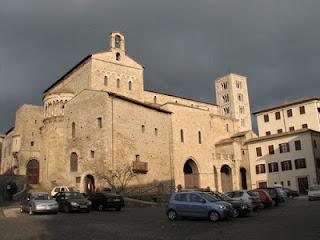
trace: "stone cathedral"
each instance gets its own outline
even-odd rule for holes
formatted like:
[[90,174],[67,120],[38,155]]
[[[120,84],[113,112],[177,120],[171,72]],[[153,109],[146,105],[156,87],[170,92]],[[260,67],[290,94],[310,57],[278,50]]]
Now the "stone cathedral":
[[72,186],[82,192],[88,191],[88,183],[94,184],[95,188],[109,187],[101,177],[117,169],[130,166],[135,175],[129,184],[130,189],[148,192],[159,191],[159,185],[164,192],[171,192],[180,185],[184,188],[208,188],[223,192],[234,189],[245,189],[251,187],[248,153],[247,147],[242,143],[256,135],[252,132],[251,116],[246,77],[232,73],[214,80],[216,92],[216,104],[204,102],[144,89],[144,68],[126,53],[126,38],[119,32],[111,32],[109,50],[87,56],[43,92],[43,106],[37,106],[25,104],[17,110],[15,124],[2,138],[2,149],[1,174],[13,173],[26,176],[28,184],[36,184],[48,189],[56,185]]

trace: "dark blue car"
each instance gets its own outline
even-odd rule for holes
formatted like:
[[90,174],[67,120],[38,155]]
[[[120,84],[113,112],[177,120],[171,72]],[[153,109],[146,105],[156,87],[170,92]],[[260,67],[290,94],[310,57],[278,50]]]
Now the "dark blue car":
[[221,200],[221,199],[203,192],[194,191],[192,192],[181,192],[173,193],[169,201],[167,212],[168,220],[174,220],[180,217],[191,217],[208,218],[210,221],[215,222],[221,219],[232,218],[233,214],[233,209],[231,204]]

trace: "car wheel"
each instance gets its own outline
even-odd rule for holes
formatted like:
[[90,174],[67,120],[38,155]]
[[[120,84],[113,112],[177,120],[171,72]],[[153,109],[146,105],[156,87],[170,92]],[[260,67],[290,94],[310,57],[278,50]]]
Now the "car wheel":
[[68,205],[64,206],[64,211],[65,213],[69,213],[70,211],[70,209]]
[[103,205],[101,204],[99,204],[98,207],[98,211],[103,211],[104,209]]
[[172,210],[169,210],[167,213],[168,219],[172,221],[177,219],[177,215],[176,211]]
[[121,208],[116,208],[116,211],[119,211],[117,212],[121,211]]
[[310,197],[308,198],[310,202],[311,201],[314,200]]
[[233,209],[233,217],[235,218],[239,217],[240,213],[238,209]]
[[23,210],[23,208],[24,207],[20,206],[20,213],[21,213],[25,212]]
[[32,207],[29,207],[29,215],[33,215]]
[[220,218],[218,213],[214,211],[213,211],[209,213],[209,220],[213,222],[217,222],[219,219]]

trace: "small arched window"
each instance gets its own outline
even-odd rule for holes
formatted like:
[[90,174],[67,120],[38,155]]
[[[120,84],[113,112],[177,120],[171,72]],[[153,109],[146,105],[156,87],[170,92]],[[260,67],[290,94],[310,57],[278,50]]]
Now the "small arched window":
[[121,57],[120,53],[118,51],[116,54],[116,60],[119,61],[120,61]]
[[70,170],[71,172],[75,172],[78,171],[78,158],[77,153],[73,152],[72,151],[70,158]]
[[157,103],[157,98],[158,97],[154,96],[154,103]]
[[108,84],[108,76],[104,76],[104,85],[107,86]]
[[120,79],[117,79],[117,88],[120,88]]
[[132,83],[133,82],[129,81],[128,86],[129,90],[132,90]]
[[121,42],[121,37],[118,35],[116,35],[115,38],[115,48],[120,48]]
[[145,125],[142,125],[141,128],[141,129],[144,134],[145,130]]
[[75,122],[72,122],[72,138],[75,138],[76,130],[76,126]]

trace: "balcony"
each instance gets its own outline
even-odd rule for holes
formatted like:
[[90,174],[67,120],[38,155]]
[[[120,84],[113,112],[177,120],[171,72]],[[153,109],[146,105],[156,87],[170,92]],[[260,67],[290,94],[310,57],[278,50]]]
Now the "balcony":
[[234,155],[232,154],[227,154],[215,153],[217,154],[213,154],[213,158],[217,160],[232,160],[234,159]]
[[146,162],[137,161],[133,161],[132,171],[135,173],[142,174],[146,174],[148,171],[148,163]]

